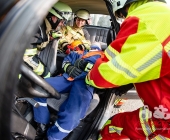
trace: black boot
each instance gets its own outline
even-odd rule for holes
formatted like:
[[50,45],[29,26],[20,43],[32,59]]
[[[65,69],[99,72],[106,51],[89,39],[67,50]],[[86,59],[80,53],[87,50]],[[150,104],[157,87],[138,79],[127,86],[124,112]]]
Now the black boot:
[[35,140],[45,140],[46,136],[46,134],[48,126],[46,124],[38,123],[37,124],[36,135]]

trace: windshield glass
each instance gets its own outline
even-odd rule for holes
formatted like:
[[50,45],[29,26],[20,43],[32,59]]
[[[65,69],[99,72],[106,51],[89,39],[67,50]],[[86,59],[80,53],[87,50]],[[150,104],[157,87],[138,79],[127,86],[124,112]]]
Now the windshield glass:
[[110,16],[109,15],[95,14],[90,14],[89,24],[92,25],[96,26],[109,27],[111,26],[110,20]]

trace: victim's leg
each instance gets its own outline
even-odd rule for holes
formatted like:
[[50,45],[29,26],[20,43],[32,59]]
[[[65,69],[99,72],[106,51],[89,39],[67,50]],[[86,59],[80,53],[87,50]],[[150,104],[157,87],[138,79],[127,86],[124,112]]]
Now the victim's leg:
[[79,124],[81,118],[82,119],[84,117],[89,106],[90,102],[92,98],[92,93],[88,90],[84,81],[85,80],[76,80],[78,81],[74,81],[72,89],[70,90],[70,94],[68,99],[62,104],[58,113],[58,118],[54,126],[53,126],[49,129],[48,130],[47,134],[49,140],[59,139],[59,140],[64,138],[65,137]]
[[[33,110],[34,108],[34,120],[39,123],[47,124],[49,123],[50,115],[49,111],[47,107],[47,103],[46,100],[48,99],[44,98],[33,98],[39,103],[39,107],[37,108],[34,107]],[[57,77],[52,77],[44,79],[47,81],[45,82],[47,82],[60,93],[65,93],[70,91],[71,86],[72,82],[68,81],[62,76],[55,76]]]

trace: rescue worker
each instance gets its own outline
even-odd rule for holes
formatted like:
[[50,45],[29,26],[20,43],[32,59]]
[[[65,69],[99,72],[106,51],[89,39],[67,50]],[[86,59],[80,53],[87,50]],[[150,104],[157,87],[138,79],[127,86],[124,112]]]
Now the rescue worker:
[[[103,53],[101,50],[101,46],[98,45],[101,45],[96,43],[91,45],[91,49],[89,52],[85,51],[73,51],[68,55],[64,58],[63,64],[63,68],[65,72],[62,76],[59,76],[47,78],[45,80],[60,93],[69,93],[69,97],[68,98],[61,106],[58,113],[58,118],[55,123],[52,127],[48,128],[47,134],[48,140],[61,140],[69,134],[74,128],[78,126],[80,119],[83,119],[89,106],[91,100],[93,96],[93,90],[94,88],[90,86],[87,86],[84,79],[87,73],[91,68],[95,62],[98,58],[102,57]],[[49,117],[50,115],[48,109],[46,105],[46,99],[44,98],[36,98],[34,99],[40,103],[40,107],[36,108],[34,108],[34,120],[39,123],[42,127],[42,133],[45,132],[46,125],[49,124]]]
[[90,12],[85,9],[79,9],[79,10],[75,12],[75,14],[74,23],[72,27],[70,26],[66,26],[66,27],[62,29],[62,32],[64,37],[61,40],[60,38],[60,43],[59,48],[61,51],[66,52],[69,47],[69,46],[72,42],[76,40],[80,40],[84,44],[83,49],[85,49],[89,50],[90,48],[91,43],[90,40],[90,36],[87,30],[83,29],[83,26],[89,23],[87,21],[90,17]]
[[49,77],[49,71],[47,67],[42,63],[38,56],[39,52],[43,50],[52,39],[62,37],[62,33],[60,31],[62,26],[65,26],[62,24],[68,20],[72,13],[72,9],[67,5],[61,2],[57,2],[50,10],[43,23],[39,28],[38,32],[36,33],[32,39],[31,43],[28,49],[26,49],[24,56],[24,60],[27,65],[32,68],[35,73],[43,77]]
[[170,48],[170,18],[167,17],[170,15],[170,8],[165,3],[149,0],[107,0],[112,4],[115,15],[122,17],[126,17],[115,40],[111,43],[105,51],[104,57],[98,59],[91,70],[86,77],[86,83],[98,88],[112,88],[133,83],[139,96],[143,102],[144,106],[134,111],[117,114],[107,121],[100,134],[101,134],[99,139],[106,140],[116,140],[120,139],[141,140],[147,139],[152,140],[170,140],[170,95],[169,91],[170,83],[170,54],[169,56]]

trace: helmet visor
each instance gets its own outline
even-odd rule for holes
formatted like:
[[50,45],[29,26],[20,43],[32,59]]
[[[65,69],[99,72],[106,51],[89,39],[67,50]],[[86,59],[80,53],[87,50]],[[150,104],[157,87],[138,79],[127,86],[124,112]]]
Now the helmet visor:
[[58,10],[53,7],[51,10],[55,11],[56,14],[54,15],[60,15],[58,16],[60,17],[56,16],[61,19],[67,20],[71,17],[72,13],[73,12],[63,12]]
[[64,18],[62,19],[69,20],[70,20],[72,16],[72,12],[60,12],[62,17]]

